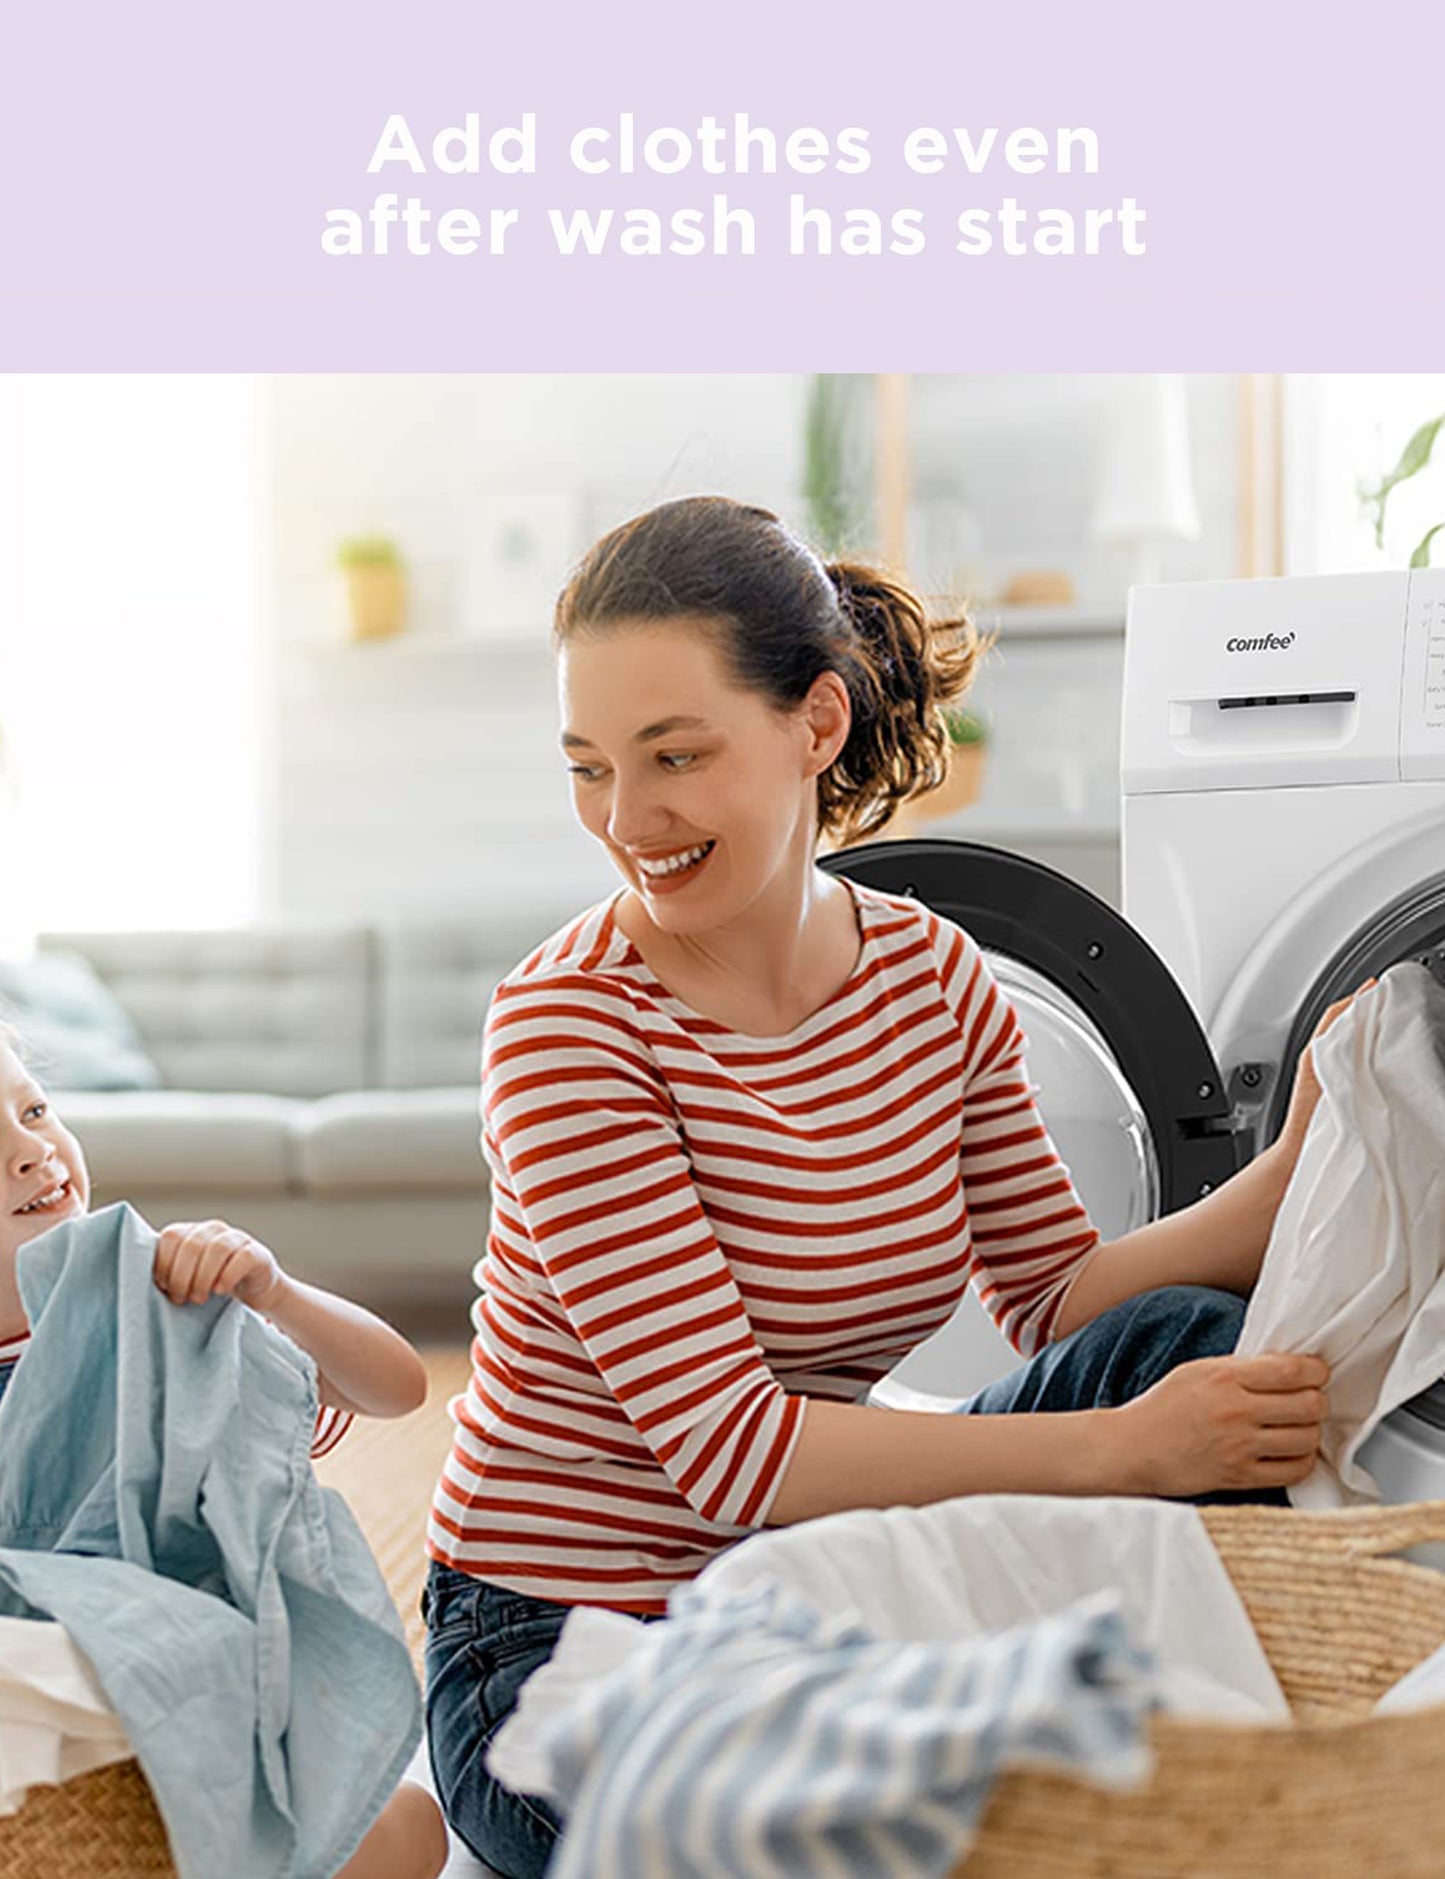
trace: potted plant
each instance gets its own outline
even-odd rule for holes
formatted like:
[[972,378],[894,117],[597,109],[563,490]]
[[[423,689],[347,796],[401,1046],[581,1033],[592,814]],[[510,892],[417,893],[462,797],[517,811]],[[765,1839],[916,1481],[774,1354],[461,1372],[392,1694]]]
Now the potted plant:
[[908,839],[918,835],[927,822],[954,817],[972,804],[981,793],[989,734],[987,721],[976,712],[960,706],[946,707],[942,714],[948,733],[947,767],[943,781],[934,789],[903,803],[870,840]]
[[947,773],[940,787],[919,798],[916,807],[921,817],[930,820],[953,816],[973,804],[981,794],[989,735],[987,723],[977,712],[961,706],[945,708],[943,714],[949,741]]
[[395,543],[388,538],[374,535],[349,538],[338,546],[336,559],[345,583],[351,638],[356,641],[384,639],[400,633],[405,625],[406,587],[404,564]]

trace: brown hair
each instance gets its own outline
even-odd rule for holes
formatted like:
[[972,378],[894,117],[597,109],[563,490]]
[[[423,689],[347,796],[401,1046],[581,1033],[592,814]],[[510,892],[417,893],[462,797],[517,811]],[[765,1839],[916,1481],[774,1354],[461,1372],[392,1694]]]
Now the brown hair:
[[821,672],[837,670],[848,690],[853,718],[844,748],[818,782],[819,830],[847,843],[878,830],[902,802],[936,787],[945,776],[947,740],[942,708],[967,692],[985,644],[967,616],[931,621],[923,601],[890,574],[856,561],[825,564],[771,512],[726,498],[706,495],[669,501],[617,527],[595,544],[572,575],[556,603],[552,638],[560,649],[574,634],[624,623],[686,619],[717,626],[737,680],[785,709],[798,705]]

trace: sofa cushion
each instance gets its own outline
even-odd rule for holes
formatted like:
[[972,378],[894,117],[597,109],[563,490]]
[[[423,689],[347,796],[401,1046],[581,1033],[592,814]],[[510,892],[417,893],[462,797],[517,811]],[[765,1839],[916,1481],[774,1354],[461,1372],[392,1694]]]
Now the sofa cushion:
[[80,1139],[96,1188],[125,1198],[131,1185],[225,1186],[234,1189],[284,1192],[294,1183],[298,1119],[308,1104],[269,1095],[166,1091],[67,1094],[58,1105],[63,1120]]
[[49,951],[24,961],[0,961],[0,1014],[16,1025],[25,1058],[44,1085],[63,1090],[117,1090],[154,1088],[161,1080],[159,1070],[146,1053],[130,1016],[81,955]]
[[380,993],[380,1049],[376,1083],[393,1088],[476,1086],[479,1080],[481,1037],[487,1007],[497,984],[527,955],[580,910],[574,907],[570,913],[490,916],[484,919],[390,927],[378,933]]
[[479,1091],[474,1087],[386,1091],[362,1090],[321,1098],[306,1106],[299,1120],[298,1155],[301,1177],[308,1191],[320,1194],[402,1191],[425,1193],[439,1190],[486,1191],[487,1175],[480,1147]]
[[166,1087],[207,1091],[261,1090],[286,1095],[311,1095],[373,1084],[373,936],[363,927],[257,927],[232,930],[43,935],[40,947],[82,953],[131,1015]]

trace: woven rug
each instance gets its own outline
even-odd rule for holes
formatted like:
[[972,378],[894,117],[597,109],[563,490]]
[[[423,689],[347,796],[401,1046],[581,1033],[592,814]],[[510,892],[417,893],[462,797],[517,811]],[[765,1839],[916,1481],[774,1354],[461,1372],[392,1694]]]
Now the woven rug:
[[424,1635],[418,1600],[426,1569],[425,1534],[427,1515],[437,1477],[450,1445],[453,1426],[447,1414],[447,1401],[465,1388],[469,1365],[465,1348],[424,1352],[430,1380],[427,1404],[407,1417],[390,1420],[358,1419],[333,1454],[318,1461],[315,1474],[324,1485],[339,1490],[349,1502],[375,1554],[404,1621],[414,1659],[420,1669]]

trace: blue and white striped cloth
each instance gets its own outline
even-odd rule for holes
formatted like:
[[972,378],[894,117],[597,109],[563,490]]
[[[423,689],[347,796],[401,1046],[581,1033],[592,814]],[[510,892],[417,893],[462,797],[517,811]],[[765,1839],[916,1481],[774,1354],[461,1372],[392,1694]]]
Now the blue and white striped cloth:
[[[880,1642],[851,1619],[823,1616],[775,1582],[711,1608],[691,1588],[673,1597],[668,1621],[654,1625],[610,1675],[589,1685],[527,1745],[531,1782],[565,1814],[566,1829],[549,1879],[934,1879],[947,1873],[968,1848],[996,1774],[1020,1764],[1066,1768],[1107,1786],[1137,1787],[1153,1767],[1144,1722],[1155,1701],[1150,1659],[1132,1645],[1115,1595],[1095,1595],[1048,1619],[991,1636],[941,1644]],[[487,1765],[504,1782],[509,1776],[507,1725],[494,1742]]]

